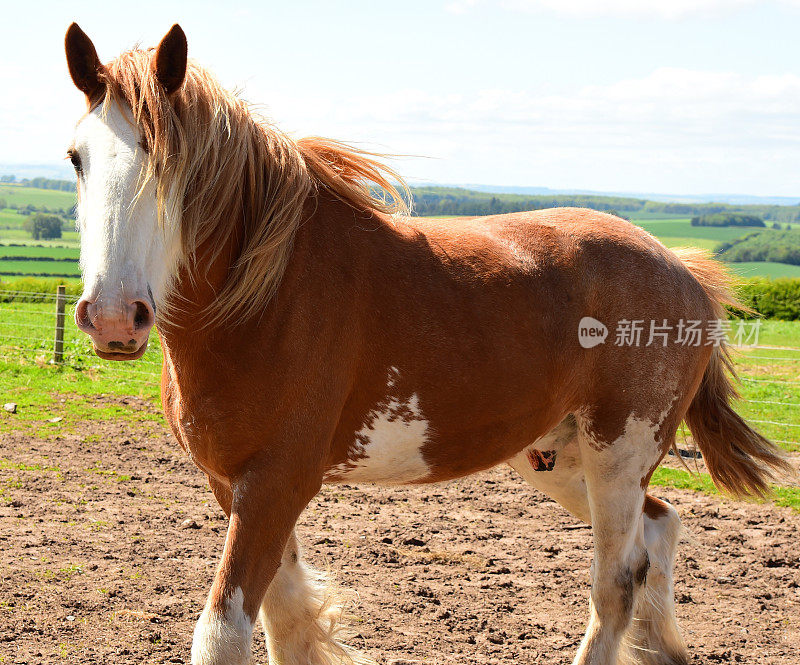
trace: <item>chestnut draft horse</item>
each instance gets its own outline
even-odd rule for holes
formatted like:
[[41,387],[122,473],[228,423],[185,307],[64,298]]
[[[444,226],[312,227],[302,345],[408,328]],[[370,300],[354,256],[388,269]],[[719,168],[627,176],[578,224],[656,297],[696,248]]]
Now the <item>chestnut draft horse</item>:
[[574,663],[608,665],[626,657],[638,663],[687,663],[687,653],[674,618],[672,568],[680,527],[675,508],[646,494],[649,479],[685,418],[717,484],[734,493],[761,493],[787,464],[778,449],[747,426],[728,404],[733,394],[724,344],[580,344],[579,323],[588,316],[605,325],[631,319],[676,326],[682,321],[717,321],[733,298],[721,267],[698,252],[671,252],[640,228],[607,214],[572,207],[465,220],[417,220],[392,212],[397,176],[364,153],[324,138],[294,140],[260,119],[187,56],[186,36],[176,24],[154,50],[132,50],[103,66],[89,38],[73,23],[66,35],[68,70],[89,103],[68,153],[78,173],[82,266],[85,289],[74,316],[102,359],[134,360],[143,354],[151,327],[157,321],[164,352],[162,391],[165,414],[180,444],[203,471],[230,521],[222,558],[194,635],[191,654],[194,665],[240,665],[248,662],[254,621],[261,617],[272,664],[329,664],[362,659],[334,640],[335,609],[302,558],[294,532],[295,521],[323,483],[364,482],[411,484],[446,481],[507,462],[528,481],[593,526],[594,548],[589,624]]

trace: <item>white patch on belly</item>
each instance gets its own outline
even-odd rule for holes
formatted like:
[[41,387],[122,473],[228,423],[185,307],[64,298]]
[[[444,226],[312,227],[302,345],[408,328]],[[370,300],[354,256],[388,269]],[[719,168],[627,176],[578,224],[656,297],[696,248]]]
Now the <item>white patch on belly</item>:
[[[418,396],[415,392],[406,400],[391,398],[369,413],[365,424],[355,435],[355,440],[348,452],[348,460],[330,468],[323,479],[327,482],[361,481],[387,483],[404,483],[420,480],[429,475],[430,469],[422,454],[422,448],[428,441],[429,424],[420,409]],[[391,368],[389,384],[393,386],[396,381],[397,369]]]

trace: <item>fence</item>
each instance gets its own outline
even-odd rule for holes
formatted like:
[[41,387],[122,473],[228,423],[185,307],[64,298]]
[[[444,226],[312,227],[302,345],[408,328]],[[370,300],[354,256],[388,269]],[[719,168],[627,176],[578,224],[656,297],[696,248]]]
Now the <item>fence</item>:
[[[133,362],[102,361],[93,353],[90,340],[75,327],[73,315],[77,297],[68,295],[60,288],[58,294],[0,290],[0,360],[69,366],[79,370],[88,369],[106,374],[156,383],[160,381],[161,350],[157,335],[152,335],[148,350],[142,358]],[[800,450],[800,425],[797,421],[800,405],[800,353],[799,347],[758,345],[745,347],[747,351],[738,357],[745,396],[741,401],[749,422],[759,425],[771,439],[791,449]],[[777,378],[766,371],[777,366],[786,367],[782,372],[791,378]]]
[[61,365],[108,375],[139,379],[156,383],[160,381],[161,363],[161,350],[157,335],[152,335],[146,352],[142,358],[132,363],[124,363],[102,360],[93,353],[90,339],[78,330],[74,322],[74,307],[79,297],[65,294],[62,286],[57,293],[0,290],[0,359],[7,361],[17,361],[42,365]]

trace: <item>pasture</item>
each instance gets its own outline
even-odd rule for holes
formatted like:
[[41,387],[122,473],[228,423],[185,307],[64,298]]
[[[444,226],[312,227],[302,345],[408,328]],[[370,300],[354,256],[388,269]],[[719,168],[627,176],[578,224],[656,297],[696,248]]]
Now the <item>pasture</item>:
[[[143,361],[122,364],[103,361],[90,354],[88,341],[69,322],[65,331],[65,366],[51,366],[53,304],[12,301],[0,304],[0,395],[19,406],[16,414],[0,411],[0,557],[5,571],[0,588],[0,663],[187,662],[191,633],[221,552],[226,522],[202,475],[182,452],[160,415],[158,391],[160,350],[155,335]],[[566,663],[580,640],[587,608],[591,531],[504,467],[469,478],[421,488],[389,488],[349,485],[326,487],[305,512],[298,528],[311,563],[332,573],[349,598],[346,641],[381,662],[478,663],[513,662]],[[678,617],[697,662],[743,662],[774,665],[791,663],[800,634],[800,565],[795,542],[800,526],[800,489],[779,487],[776,503],[741,503],[717,496],[706,474],[690,475],[670,457],[655,475],[653,492],[670,500],[679,508],[690,541],[681,543],[676,570]],[[758,342],[770,348],[736,352],[743,393],[740,411],[794,455],[800,451],[797,410],[800,399],[800,323],[767,321]],[[256,639],[255,662],[266,663],[266,648]]]
[[20,260],[4,258],[0,257],[0,275],[34,275],[76,277],[80,277],[80,269],[79,264],[75,261]]
[[734,273],[744,278],[755,277],[765,277],[773,279],[778,278],[800,278],[800,266],[782,263],[772,262],[737,262],[726,264],[730,266]]
[[[65,270],[63,266],[43,264],[36,269],[28,264],[11,264],[3,257],[12,255],[12,248],[3,246],[9,244],[42,246],[26,256],[78,257],[79,233],[67,229],[59,240],[34,240],[22,228],[25,216],[9,208],[0,211],[0,274],[78,275],[77,270]],[[731,227],[692,227],[689,217],[654,213],[647,211],[637,212],[631,221],[654,235],[668,247],[695,246],[713,251],[720,243],[738,238],[752,232],[753,228]],[[24,206],[29,204],[68,209],[75,205],[75,193],[40,189],[4,183],[0,188],[0,198],[4,198],[10,204]],[[800,266],[768,262],[731,263],[733,271],[743,277],[800,277]],[[13,256],[23,256],[17,248],[13,248]],[[55,248],[72,248],[68,254]]]
[[75,205],[75,192],[70,192],[30,187],[24,187],[20,185],[11,183],[1,183],[0,188],[0,198],[5,199],[8,204],[23,207],[27,205],[44,206],[57,209],[62,208],[68,211]]
[[71,247],[56,245],[46,244],[40,241],[35,244],[15,245],[0,245],[0,260],[13,257],[65,259],[70,259],[77,262],[79,256],[79,251],[78,247]]
[[79,248],[79,235],[77,231],[62,231],[62,237],[57,239],[48,240],[42,239],[37,240],[32,238],[30,234],[21,228],[16,228],[12,229],[0,229],[0,242],[4,245],[41,245],[47,247],[71,247],[75,249]]

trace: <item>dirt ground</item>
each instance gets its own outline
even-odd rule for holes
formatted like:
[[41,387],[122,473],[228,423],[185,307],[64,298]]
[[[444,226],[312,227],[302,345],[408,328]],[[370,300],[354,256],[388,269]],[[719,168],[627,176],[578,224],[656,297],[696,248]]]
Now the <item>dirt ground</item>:
[[[76,431],[51,440],[0,434],[0,663],[58,663],[95,664],[188,663],[193,623],[201,611],[223,543],[226,523],[203,479],[159,422],[86,422]],[[591,532],[504,467],[474,477],[424,488],[328,487],[311,503],[298,528],[309,560],[328,571],[352,597],[346,634],[351,644],[383,664],[438,663],[507,663],[570,664],[587,618]],[[753,505],[658,488],[654,493],[676,503],[688,532],[677,561],[678,616],[695,663],[798,664],[800,659],[800,515],[771,505]],[[254,663],[267,664],[267,655],[257,628]],[[130,408],[153,409],[135,400],[128,400]]]

